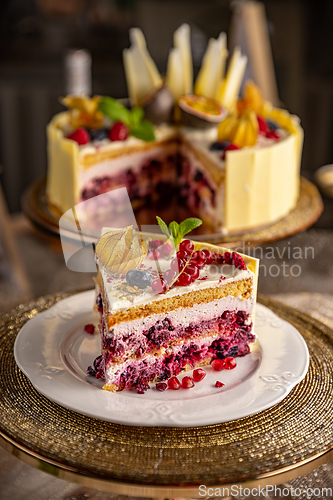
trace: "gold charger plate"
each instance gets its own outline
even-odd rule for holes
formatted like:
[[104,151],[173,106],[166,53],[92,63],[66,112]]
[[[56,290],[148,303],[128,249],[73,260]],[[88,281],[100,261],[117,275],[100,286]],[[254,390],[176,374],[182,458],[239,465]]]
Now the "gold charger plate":
[[333,330],[305,314],[265,297],[260,297],[260,302],[269,307],[282,318],[294,325],[303,335],[310,351],[310,366],[306,376],[281,403],[254,415],[222,424],[195,428],[149,427],[131,427],[96,420],[66,409],[54,403],[38,393],[16,365],[13,353],[14,342],[17,334],[26,321],[71,294],[59,292],[22,305],[0,317],[0,444],[12,453],[33,466],[67,480],[120,494],[162,498],[183,497],[199,497],[199,484],[218,489],[239,483],[251,487],[279,484],[306,473],[333,458]]
[[[305,178],[301,177],[300,196],[296,207],[289,215],[277,222],[262,228],[225,236],[219,233],[212,233],[204,225],[195,232],[198,238],[214,244],[226,244],[230,247],[237,247],[244,241],[253,246],[276,241],[291,236],[308,228],[318,220],[323,210],[323,203],[317,187]],[[45,192],[46,178],[44,177],[36,180],[24,194],[22,198],[22,208],[27,217],[34,223],[43,229],[54,234],[59,234],[59,218],[61,214],[47,203]],[[162,207],[158,210],[158,214],[165,220],[183,219],[192,215],[178,206],[174,206],[167,210]],[[136,211],[137,224],[156,224],[155,216],[151,209]],[[67,231],[65,236],[77,240],[80,236],[77,232]],[[90,230],[87,235],[91,235]]]

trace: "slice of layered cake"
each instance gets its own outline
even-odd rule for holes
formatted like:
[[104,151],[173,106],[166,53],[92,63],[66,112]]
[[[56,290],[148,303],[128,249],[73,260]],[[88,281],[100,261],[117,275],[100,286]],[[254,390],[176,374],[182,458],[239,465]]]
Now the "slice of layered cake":
[[181,372],[210,364],[214,360],[247,355],[250,351],[250,344],[256,341],[253,326],[253,314],[255,303],[258,260],[212,245],[180,239],[189,223],[185,221],[180,226],[170,223],[171,231],[165,226],[166,237],[152,236],[148,244],[147,236],[133,233],[131,227],[117,232],[106,232],[96,245],[96,262],[98,266],[98,289],[97,306],[101,314],[100,329],[102,340],[102,356],[97,363],[98,375],[105,378],[105,389],[113,392],[133,388],[142,393],[149,387],[149,383],[165,381]]

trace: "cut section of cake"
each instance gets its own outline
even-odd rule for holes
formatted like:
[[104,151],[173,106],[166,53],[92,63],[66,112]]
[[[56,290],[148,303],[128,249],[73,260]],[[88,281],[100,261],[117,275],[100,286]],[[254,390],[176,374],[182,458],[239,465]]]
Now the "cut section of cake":
[[207,365],[216,359],[241,357],[250,353],[250,346],[256,339],[253,329],[253,315],[256,297],[256,285],[258,266],[258,260],[212,245],[184,240],[171,252],[170,239],[153,235],[149,245],[149,250],[140,263],[132,261],[126,274],[121,269],[119,273],[113,263],[112,253],[119,258],[119,251],[113,247],[108,260],[104,242],[111,238],[114,242],[113,232],[104,235],[96,247],[97,279],[98,289],[97,306],[101,314],[100,329],[102,341],[102,356],[99,360],[99,375],[105,378],[104,389],[114,392],[134,388],[140,393],[145,392],[151,382],[162,382],[184,371]]

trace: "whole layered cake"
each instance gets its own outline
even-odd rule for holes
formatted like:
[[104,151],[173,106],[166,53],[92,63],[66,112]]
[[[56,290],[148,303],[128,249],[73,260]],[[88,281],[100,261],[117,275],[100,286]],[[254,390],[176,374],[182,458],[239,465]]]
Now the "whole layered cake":
[[100,314],[100,330],[102,342],[102,353],[88,370],[88,374],[104,378],[104,389],[114,392],[133,388],[143,394],[152,382],[166,386],[175,383],[175,377],[182,372],[211,364],[218,369],[235,367],[235,358],[250,354],[250,345],[256,340],[253,328],[253,313],[255,304],[258,261],[218,247],[181,238],[183,233],[193,226],[191,219],[177,227],[173,222],[165,232],[165,237],[137,233],[130,227],[115,231],[106,231],[96,246],[96,262],[98,267],[97,286],[97,307]]
[[210,41],[194,86],[188,25],[183,25],[174,33],[174,47],[170,52],[165,80],[161,77],[148,52],[144,36],[138,28],[130,31],[132,46],[124,51],[124,64],[129,93],[129,106],[126,107],[111,97],[68,96],[61,101],[69,110],[55,116],[48,126],[48,160],[47,195],[49,203],[61,213],[79,206],[82,220],[96,220],[109,210],[121,210],[121,203],[98,195],[126,187],[133,208],[154,207],[156,203],[168,204],[173,200],[203,220],[206,227],[218,232],[229,233],[267,225],[285,216],[296,206],[299,193],[299,174],[303,137],[303,133],[297,118],[265,101],[258,87],[251,80],[245,83],[241,99],[239,95],[247,60],[236,48],[225,75],[227,52],[225,34]]

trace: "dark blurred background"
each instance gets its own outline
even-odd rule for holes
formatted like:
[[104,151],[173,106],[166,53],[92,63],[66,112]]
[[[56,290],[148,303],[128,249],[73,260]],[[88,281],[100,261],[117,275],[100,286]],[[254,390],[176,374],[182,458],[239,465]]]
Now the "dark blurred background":
[[[191,25],[192,46],[195,73],[198,69],[209,37],[218,35],[220,31],[229,31],[233,2],[225,0],[0,0],[0,162],[3,169],[1,178],[10,212],[20,211],[20,195],[34,180],[47,172],[45,126],[54,114],[62,109],[57,98],[65,93],[64,54],[68,48],[86,48],[92,54],[92,93],[123,97],[127,95],[122,59],[122,50],[129,45],[128,28],[138,26],[144,31],[149,49],[161,72],[165,73],[168,50],[172,45],[173,32],[183,21]],[[316,168],[333,162],[333,142],[331,138],[333,131],[333,1],[266,0],[265,4],[280,100],[283,106],[300,117],[305,131],[305,141],[302,165],[302,173],[311,179]]]

